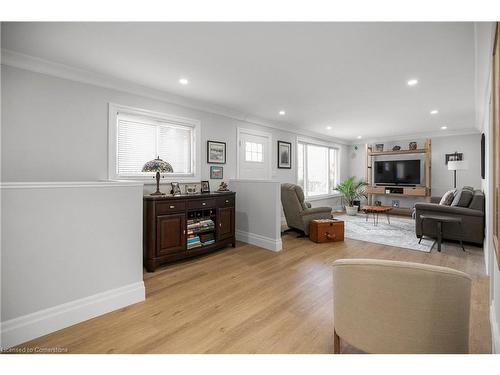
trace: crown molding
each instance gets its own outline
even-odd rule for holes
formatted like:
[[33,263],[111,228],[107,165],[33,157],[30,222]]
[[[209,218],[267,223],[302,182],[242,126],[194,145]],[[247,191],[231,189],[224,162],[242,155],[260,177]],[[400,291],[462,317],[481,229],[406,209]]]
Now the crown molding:
[[77,68],[24,54],[12,50],[1,48],[1,64],[38,73],[78,82],[120,91],[136,95],[177,105],[188,108],[222,116],[236,120],[283,131],[295,134],[303,135],[346,145],[350,142],[344,139],[333,137],[323,134],[294,127],[290,124],[282,123],[272,123],[266,120],[253,115],[203,101],[189,98],[169,93],[165,91],[145,86],[129,81]]
[[429,138],[445,137],[467,135],[476,135],[481,134],[479,130],[475,128],[468,129],[451,130],[443,131],[427,132],[416,133],[405,135],[392,136],[376,138],[370,138],[365,140],[361,140],[353,141],[349,144],[353,145],[366,144],[381,142],[394,141],[408,141],[421,140]]

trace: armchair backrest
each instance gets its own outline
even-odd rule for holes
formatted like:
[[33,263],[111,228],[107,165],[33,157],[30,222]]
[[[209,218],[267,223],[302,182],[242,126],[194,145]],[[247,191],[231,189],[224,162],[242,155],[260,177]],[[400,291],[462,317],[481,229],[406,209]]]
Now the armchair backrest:
[[352,345],[368,353],[468,353],[471,278],[465,273],[448,268],[414,263],[365,259],[344,259],[334,262],[333,288],[334,292],[334,325],[336,333]]
[[285,217],[289,226],[293,226],[295,225],[300,228],[302,225],[302,220],[300,214],[306,207],[304,200],[305,199],[303,189],[298,185],[293,184],[289,183],[283,183],[281,186],[281,200]]

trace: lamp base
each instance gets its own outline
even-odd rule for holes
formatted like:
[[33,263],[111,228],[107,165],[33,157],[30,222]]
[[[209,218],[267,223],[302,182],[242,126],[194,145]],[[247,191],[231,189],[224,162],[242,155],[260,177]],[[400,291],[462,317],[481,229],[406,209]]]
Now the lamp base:
[[150,195],[154,196],[161,195],[165,195],[167,194],[159,191],[157,191],[150,194]]

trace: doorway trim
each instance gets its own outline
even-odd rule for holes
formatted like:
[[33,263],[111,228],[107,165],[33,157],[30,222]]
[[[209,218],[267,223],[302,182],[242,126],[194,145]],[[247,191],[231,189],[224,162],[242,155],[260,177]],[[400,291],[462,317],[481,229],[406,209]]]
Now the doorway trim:
[[246,134],[264,137],[268,139],[268,162],[267,164],[268,176],[266,180],[271,180],[272,178],[272,137],[272,133],[267,132],[259,130],[246,128],[242,127],[237,127],[237,153],[236,178],[239,179],[240,177],[240,159],[241,137],[242,134]]

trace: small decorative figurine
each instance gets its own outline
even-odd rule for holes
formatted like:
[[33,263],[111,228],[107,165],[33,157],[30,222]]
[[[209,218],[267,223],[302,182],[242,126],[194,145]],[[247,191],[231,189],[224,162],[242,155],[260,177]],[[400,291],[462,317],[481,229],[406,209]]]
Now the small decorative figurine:
[[410,142],[409,145],[409,149],[412,150],[416,150],[417,148],[417,142]]
[[401,147],[397,145],[393,147],[392,150],[394,151],[398,151],[402,148]]
[[223,182],[221,182],[219,187],[218,190],[219,191],[229,191],[227,183]]

